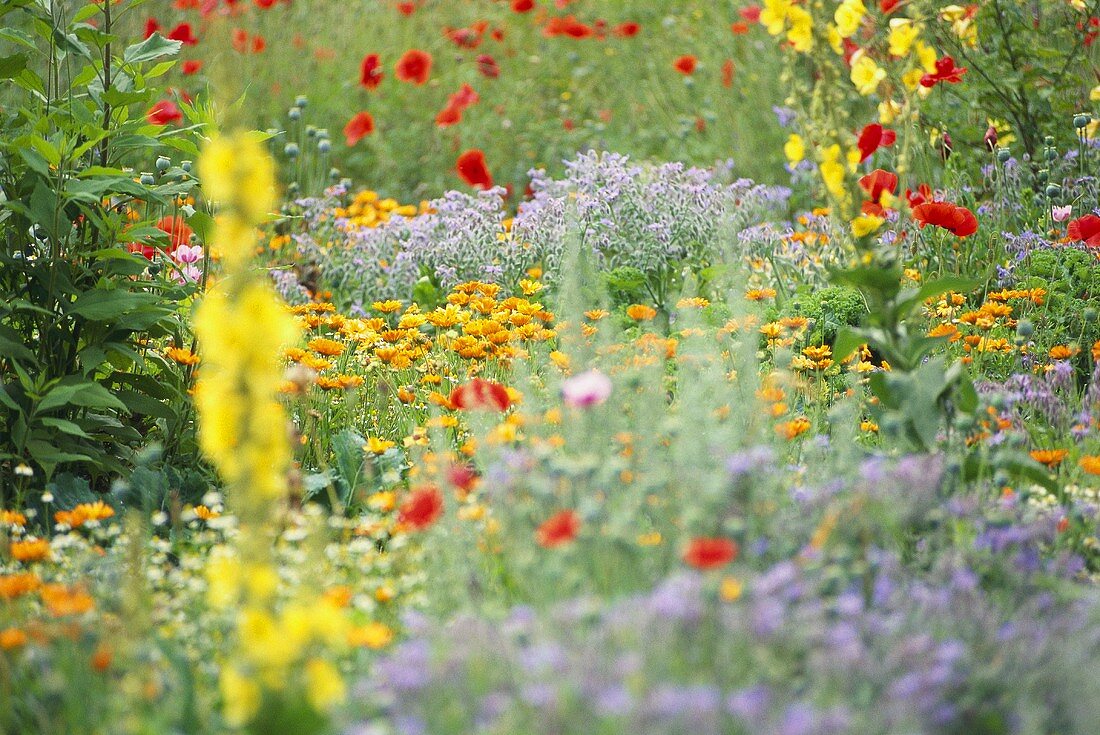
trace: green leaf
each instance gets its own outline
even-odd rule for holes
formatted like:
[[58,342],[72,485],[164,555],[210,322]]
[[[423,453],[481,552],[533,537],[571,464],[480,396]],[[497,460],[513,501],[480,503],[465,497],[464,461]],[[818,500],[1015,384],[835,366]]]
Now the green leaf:
[[126,63],[139,63],[177,54],[182,46],[182,42],[166,39],[158,33],[154,33],[141,42],[131,45],[124,51],[123,58]]
[[82,293],[67,310],[71,314],[80,316],[91,321],[112,321],[142,307],[150,305],[158,301],[154,294],[121,290],[98,289]]
[[57,429],[63,433],[81,438],[92,439],[77,423],[62,418],[54,417],[43,417],[38,420],[39,424]]
[[46,393],[38,403],[36,408],[39,413],[63,407],[77,406],[91,408],[115,409],[124,412],[128,411],[127,406],[100,384],[90,381],[61,383]]
[[0,79],[12,79],[15,77],[27,67],[28,58],[26,54],[21,53],[5,57],[0,57]]
[[843,327],[838,330],[833,347],[833,356],[836,361],[843,361],[868,340],[858,331],[847,327]]
[[27,348],[19,334],[13,328],[0,324],[0,353],[11,359],[16,359],[31,362],[35,360],[34,354]]

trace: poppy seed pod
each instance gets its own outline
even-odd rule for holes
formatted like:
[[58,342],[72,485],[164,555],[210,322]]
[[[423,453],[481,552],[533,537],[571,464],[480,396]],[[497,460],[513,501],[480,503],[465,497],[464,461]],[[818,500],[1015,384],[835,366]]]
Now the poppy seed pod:
[[307,96],[302,95],[298,95],[295,100],[295,106],[299,108],[305,108],[308,104]]
[[284,153],[287,157],[292,159],[297,158],[300,152],[299,147],[296,143],[291,142],[286,144],[284,148]]
[[157,171],[162,173],[168,170],[171,164],[170,159],[165,156],[160,156],[156,159],[155,166]]
[[1082,315],[1085,322],[1090,323],[1096,321],[1098,314],[1097,309],[1089,307],[1085,309]]
[[1048,184],[1045,190],[1045,193],[1048,198],[1053,199],[1057,198],[1061,193],[1061,187],[1056,184]]
[[142,172],[139,179],[141,184],[149,186],[155,183],[154,175],[150,172]]
[[288,110],[288,118],[295,121],[301,119],[301,109],[297,107],[293,107]]
[[1034,333],[1034,325],[1030,320],[1024,319],[1018,320],[1017,329],[1017,335],[1026,338],[1031,337]]
[[1011,150],[1005,147],[997,149],[997,160],[1002,164],[1007,162],[1011,157]]
[[1080,129],[1087,127],[1091,121],[1091,115],[1088,113],[1077,113],[1073,119],[1073,124],[1075,128]]

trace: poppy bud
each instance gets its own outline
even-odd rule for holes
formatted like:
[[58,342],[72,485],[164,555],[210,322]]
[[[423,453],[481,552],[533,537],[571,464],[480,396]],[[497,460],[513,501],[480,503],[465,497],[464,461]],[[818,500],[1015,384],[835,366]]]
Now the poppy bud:
[[1054,146],[1055,142],[1054,137],[1049,135],[1044,138],[1044,144],[1047,146]]
[[998,134],[995,128],[991,124],[987,129],[987,130],[983,139],[988,149],[992,151],[996,150],[998,139]]
[[293,107],[288,110],[288,118],[291,120],[296,121],[301,118],[301,109],[297,107]]
[[1036,180],[1039,184],[1043,184],[1047,183],[1049,176],[1048,171],[1045,169],[1039,171],[1036,175]]
[[942,137],[940,143],[940,151],[942,159],[946,162],[950,156],[953,150],[953,142],[951,136],[945,132]]
[[1017,324],[1017,335],[1025,338],[1030,337],[1034,334],[1034,325],[1029,319],[1020,319]]
[[323,138],[318,141],[317,147],[319,152],[324,153],[328,153],[331,149],[331,142],[327,138]]
[[316,127],[312,125],[308,125],[305,132],[307,137],[310,138],[316,137],[318,131]]
[[308,103],[307,97],[303,95],[296,96],[295,106],[299,108],[305,108]]
[[1058,157],[1058,153],[1056,149],[1052,147],[1047,147],[1044,152],[1046,160],[1049,162],[1055,161]]
[[997,150],[997,160],[1001,163],[1006,163],[1011,157],[1011,152],[1007,147],[1002,147]]
[[1048,198],[1053,199],[1057,198],[1061,192],[1061,187],[1055,184],[1048,184],[1045,190],[1045,193]]
[[1080,129],[1087,127],[1091,121],[1091,115],[1088,113],[1077,113],[1073,119],[1073,124],[1075,128]]
[[289,158],[293,159],[297,158],[300,152],[299,147],[296,143],[290,142],[285,145],[284,150],[284,154]]

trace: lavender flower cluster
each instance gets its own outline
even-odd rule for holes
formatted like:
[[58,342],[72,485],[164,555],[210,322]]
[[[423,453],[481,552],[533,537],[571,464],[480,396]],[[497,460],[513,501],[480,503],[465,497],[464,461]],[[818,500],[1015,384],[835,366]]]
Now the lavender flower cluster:
[[[318,265],[328,288],[360,304],[382,299],[407,299],[422,276],[444,289],[471,279],[513,285],[531,266],[540,265],[551,282],[562,266],[562,256],[571,237],[577,236],[591,253],[594,267],[605,269],[626,265],[648,272],[673,267],[687,260],[700,268],[732,255],[741,245],[732,235],[743,226],[760,221],[772,210],[785,206],[788,189],[756,185],[745,178],[728,184],[726,168],[698,169],[676,163],[653,166],[631,163],[624,155],[587,153],[568,164],[564,179],[553,179],[541,171],[532,171],[533,200],[523,203],[510,231],[503,225],[508,216],[502,189],[496,188],[473,195],[453,191],[430,203],[432,213],[409,219],[396,217],[376,228],[356,228],[331,215],[346,192],[335,186],[321,198],[296,201],[303,225],[294,239],[300,259]],[[294,292],[294,283],[280,284]]]
[[[370,677],[357,687],[357,698],[385,717],[395,735],[466,732],[542,734],[572,732],[676,734],[835,735],[934,733],[940,734],[1093,733],[1100,716],[1100,630],[1095,624],[1096,599],[1060,600],[1046,591],[1006,602],[984,590],[980,573],[964,564],[945,564],[924,575],[913,575],[897,557],[875,550],[867,558],[872,570],[863,583],[838,587],[830,569],[783,561],[766,568],[748,582],[745,596],[734,602],[721,599],[704,576],[694,573],[671,576],[651,591],[607,605],[584,597],[543,612],[517,606],[502,618],[464,616],[442,627],[411,617],[412,637],[379,661]],[[363,723],[344,733],[381,732]]]

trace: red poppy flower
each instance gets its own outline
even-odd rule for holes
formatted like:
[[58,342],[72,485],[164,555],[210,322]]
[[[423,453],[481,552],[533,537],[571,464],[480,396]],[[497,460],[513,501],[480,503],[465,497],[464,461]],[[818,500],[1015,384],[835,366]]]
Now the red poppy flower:
[[409,16],[413,14],[416,8],[415,4],[412,2],[401,2],[397,4],[397,9],[399,13],[405,16]]
[[696,57],[692,55],[683,55],[675,60],[673,64],[675,70],[684,75],[690,75],[694,73],[697,63]]
[[749,26],[747,22],[742,21],[738,21],[731,24],[731,32],[735,35],[743,35],[749,33]]
[[463,109],[452,104],[450,104],[438,113],[435,119],[435,123],[439,128],[447,127],[461,122]]
[[857,147],[861,153],[860,163],[866,160],[879,148],[892,146],[896,140],[896,134],[893,130],[885,129],[879,123],[870,123],[862,129],[857,142]]
[[170,40],[180,41],[183,45],[197,45],[198,39],[194,36],[192,28],[189,23],[180,23],[168,33],[167,38]]
[[360,77],[360,85],[369,90],[376,89],[382,82],[384,75],[381,67],[379,54],[371,54],[365,56],[361,62]]
[[478,71],[487,78],[497,78],[500,73],[497,63],[491,55],[487,54],[482,54],[476,57],[476,62],[478,67]]
[[468,465],[460,464],[450,465],[447,474],[448,479],[452,486],[461,491],[460,498],[471,492],[478,483],[479,477],[476,471]]
[[641,28],[640,24],[633,22],[625,22],[616,26],[613,30],[614,35],[625,38],[634,37],[640,32]]
[[146,113],[146,118],[148,122],[154,125],[165,125],[178,122],[183,119],[182,113],[177,105],[172,100],[161,100],[154,104]]
[[374,128],[374,122],[373,118],[369,112],[364,111],[358,113],[348,122],[343,131],[346,138],[346,145],[349,147],[356,145],[361,139],[373,132]]
[[412,491],[410,495],[400,507],[398,518],[399,522],[409,526],[416,530],[423,530],[429,527],[439,518],[443,510],[443,495],[435,485],[425,485]]
[[907,188],[905,194],[907,200],[910,207],[913,208],[923,203],[932,201],[933,195],[931,187],[928,184],[922,183],[915,192]]
[[534,7],[534,0],[512,0],[511,7],[512,10],[517,13],[525,13],[531,11]]
[[538,543],[545,548],[554,548],[569,543],[575,539],[581,524],[580,518],[574,510],[562,510],[542,523],[537,529],[536,536]]
[[138,242],[132,242],[127,245],[127,249],[129,253],[140,255],[144,257],[148,260],[152,261],[156,252],[155,248],[151,245]]
[[577,20],[573,15],[563,17],[559,17],[551,18],[543,28],[543,35],[547,37],[566,36],[577,39],[582,39],[592,36],[594,32],[592,28]]
[[459,176],[467,185],[477,188],[487,189],[493,186],[492,176],[487,168],[483,152],[479,149],[470,149],[460,155],[456,162],[456,170]]
[[432,63],[432,56],[426,52],[416,49],[411,49],[404,53],[395,66],[395,75],[398,80],[411,83],[418,86],[426,83],[429,79]]
[[156,18],[148,18],[145,23],[144,30],[144,38],[148,38],[162,29]]
[[479,102],[480,98],[476,92],[469,84],[464,83],[456,93],[450,96],[449,100],[450,104],[460,108],[465,109]]
[[481,378],[476,377],[467,382],[454,388],[449,397],[450,402],[456,409],[475,410],[482,409],[503,412],[510,407],[510,399],[506,388],[501,384]]
[[913,218],[919,223],[922,229],[929,224],[945,229],[959,237],[967,237],[977,232],[977,220],[974,214],[967,208],[947,202],[927,202],[912,209]]
[[683,561],[693,567],[703,570],[713,569],[726,565],[737,557],[739,549],[737,543],[727,538],[710,538],[703,537],[692,539],[683,554]]
[[731,87],[733,82],[735,69],[734,63],[731,59],[727,59],[723,64],[722,69],[722,85],[727,88]]
[[1068,237],[1072,240],[1082,241],[1090,247],[1100,247],[1100,217],[1090,214],[1071,221],[1068,226]]
[[878,203],[881,200],[883,193],[888,192],[892,194],[896,192],[898,183],[898,177],[893,173],[880,169],[875,170],[859,179],[859,184],[867,193],[871,201]]
[[183,75],[192,75],[197,73],[201,70],[203,63],[201,60],[195,60],[186,60],[182,63],[181,70]]
[[759,22],[761,11],[760,5],[751,5],[740,10],[739,13],[742,19],[749,23],[755,23]]
[[880,0],[880,9],[883,14],[890,15],[900,4],[900,0]]
[[443,33],[454,43],[461,48],[467,48],[471,49],[476,48],[481,44],[482,39],[480,33],[473,28],[462,28],[454,29],[446,28]]
[[960,68],[955,66],[955,62],[951,56],[944,56],[935,62],[935,73],[923,75],[919,83],[926,88],[932,88],[937,84],[943,82],[954,84],[961,83],[963,75],[967,72],[967,68]]
[[171,250],[174,250],[182,245],[188,245],[193,232],[182,217],[178,216],[165,216],[156,223],[156,228],[166,233],[170,236]]

